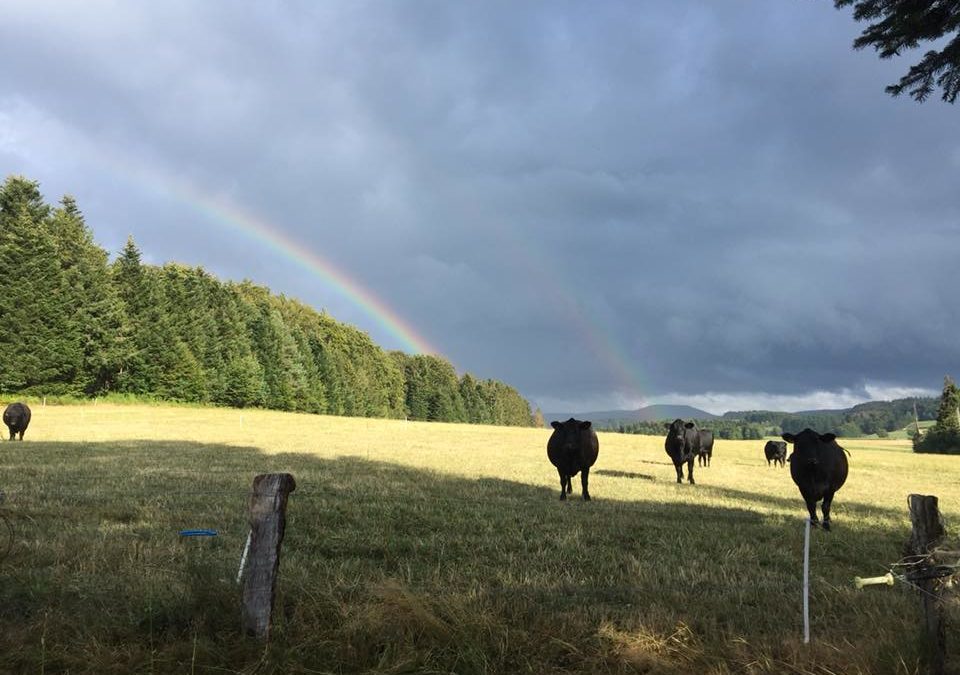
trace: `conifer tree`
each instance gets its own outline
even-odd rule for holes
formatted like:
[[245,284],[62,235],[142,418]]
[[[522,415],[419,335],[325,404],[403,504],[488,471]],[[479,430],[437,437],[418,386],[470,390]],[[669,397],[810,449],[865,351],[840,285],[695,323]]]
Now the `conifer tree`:
[[214,377],[210,379],[211,399],[217,403],[237,407],[260,406],[265,404],[265,389],[263,368],[254,355],[249,329],[258,314],[253,306],[245,301],[235,284],[226,284],[217,289],[213,299],[215,306],[215,320],[218,332],[216,364]]
[[482,394],[480,383],[469,373],[465,373],[460,380],[459,389],[465,412],[466,421],[475,424],[491,424],[493,420],[490,410]]
[[[938,86],[942,91],[942,99],[952,104],[960,93],[960,3],[955,1],[879,0],[834,0],[835,7],[853,6],[855,21],[873,21],[854,42],[854,49],[873,47],[883,59],[899,55],[905,50],[917,48],[921,42],[932,42],[941,49],[929,49],[918,63],[912,66],[898,83],[886,87],[886,92],[896,97],[905,91],[918,102],[923,102]],[[945,36],[949,37],[945,43],[935,44]]]
[[161,274],[157,269],[142,265],[140,252],[131,236],[112,267],[112,277],[126,317],[120,332],[119,366],[116,387],[118,391],[140,394],[160,395],[165,388],[165,373],[175,367],[176,354],[180,353],[172,331],[168,312],[163,299],[161,287]]
[[71,309],[65,296],[65,282],[57,256],[57,249],[46,220],[49,210],[44,204],[37,183],[18,177],[10,177],[0,190],[0,309],[3,319],[0,323],[0,391],[32,390],[38,393],[61,392],[68,388],[67,384],[79,359],[78,345],[69,338],[69,313]]
[[948,375],[944,377],[944,382],[937,414],[936,429],[943,430],[960,431],[960,393],[952,377]]
[[952,377],[948,375],[944,377],[943,388],[938,407],[936,423],[923,434],[914,437],[913,445],[916,452],[955,454],[960,453],[960,393]]
[[[540,408],[538,406],[533,413],[532,426],[539,428],[545,427],[546,426],[543,414]],[[623,432],[621,426],[621,434]]]
[[74,366],[70,385],[77,391],[92,394],[107,390],[118,367],[117,343],[122,322],[120,301],[110,280],[107,252],[94,243],[92,234],[73,198],[68,195],[63,197],[60,207],[51,214],[50,223],[64,280],[64,299],[70,309],[64,335],[74,346],[79,360]]

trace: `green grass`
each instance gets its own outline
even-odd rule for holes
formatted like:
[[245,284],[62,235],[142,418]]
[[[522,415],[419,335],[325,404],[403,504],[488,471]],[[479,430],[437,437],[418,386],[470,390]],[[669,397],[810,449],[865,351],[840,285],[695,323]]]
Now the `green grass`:
[[[911,440],[909,433],[915,430],[915,424],[911,424],[906,427],[889,433],[886,439],[905,440]],[[936,423],[935,420],[924,420],[919,422],[919,428],[923,431],[931,427]]]
[[[918,597],[905,586],[853,589],[852,577],[882,574],[898,557],[909,530],[905,498],[911,491],[938,495],[949,523],[960,507],[960,458],[888,452],[889,441],[844,442],[852,453],[850,478],[834,503],[834,533],[812,533],[812,645],[802,645],[801,570],[804,508],[786,469],[767,468],[760,441],[716,441],[713,467],[696,471],[698,486],[677,485],[660,438],[601,433],[600,457],[591,476],[592,503],[579,500],[579,480],[570,501],[559,502],[559,481],[544,452],[549,431],[312,416],[259,411],[98,404],[37,407],[25,443],[0,443],[0,488],[8,494],[0,509],[15,524],[15,548],[0,560],[0,672],[517,673],[916,673],[921,660]],[[240,636],[237,567],[246,534],[246,495],[255,473],[289,470],[299,485],[290,498],[272,639],[267,646]],[[180,539],[179,529],[217,528],[213,540]]]

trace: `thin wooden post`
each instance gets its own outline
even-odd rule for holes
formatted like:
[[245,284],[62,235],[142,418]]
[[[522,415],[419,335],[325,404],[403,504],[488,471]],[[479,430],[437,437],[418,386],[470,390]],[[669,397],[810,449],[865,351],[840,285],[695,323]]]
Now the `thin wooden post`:
[[281,546],[285,528],[285,513],[289,493],[295,490],[295,480],[291,474],[263,474],[255,477],[249,502],[250,545],[243,591],[242,629],[245,634],[266,640],[269,635]]
[[940,586],[937,579],[931,578],[933,569],[930,559],[932,549],[939,544],[945,534],[943,522],[938,509],[938,500],[937,496],[912,494],[908,497],[912,529],[912,534],[905,547],[909,555],[927,556],[925,563],[918,566],[916,584],[920,590],[924,625],[923,638],[928,656],[928,672],[932,675],[941,675],[945,672],[946,636]]
[[918,441],[921,435],[921,431],[919,425],[919,420],[917,410],[916,401],[914,401],[913,406],[915,421],[915,434]]

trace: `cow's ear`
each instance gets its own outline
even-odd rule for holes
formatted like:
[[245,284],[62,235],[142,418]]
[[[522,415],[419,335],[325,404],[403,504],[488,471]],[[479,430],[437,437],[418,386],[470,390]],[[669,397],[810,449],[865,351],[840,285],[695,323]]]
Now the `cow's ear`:
[[695,424],[693,422],[689,422],[684,425],[686,427],[684,428],[690,429],[694,428]]
[[790,443],[794,443],[795,439],[794,435],[790,433],[785,433],[781,435],[782,439]]
[[560,422],[556,421],[552,421],[551,424],[551,426],[555,429],[560,429],[561,425],[562,426]]
[[589,429],[590,429],[591,425],[591,421],[584,421],[580,422],[580,428],[584,430]]
[[664,427],[668,429],[672,428],[672,423],[666,423],[665,422]]
[[831,433],[827,433],[819,436],[819,437],[822,442],[828,443],[836,439],[836,435]]

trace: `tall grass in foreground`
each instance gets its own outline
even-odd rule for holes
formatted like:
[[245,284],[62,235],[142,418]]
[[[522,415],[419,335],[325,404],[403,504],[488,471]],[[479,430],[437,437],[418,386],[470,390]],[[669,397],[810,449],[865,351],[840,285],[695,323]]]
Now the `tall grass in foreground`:
[[[852,589],[852,576],[880,574],[897,558],[909,531],[905,497],[911,492],[938,494],[947,519],[960,510],[960,457],[921,456],[899,451],[906,441],[851,442],[851,474],[834,505],[834,533],[812,533],[812,645],[801,644],[800,568],[805,510],[786,469],[767,468],[760,441],[717,441],[712,468],[696,470],[698,486],[678,485],[660,438],[600,434],[600,457],[591,476],[592,503],[579,501],[579,481],[574,481],[573,501],[559,502],[559,480],[544,453],[549,431],[299,415],[278,412],[102,405],[36,408],[24,443],[0,443],[0,489],[8,494],[0,510],[15,522],[15,549],[0,561],[0,672],[553,673],[915,673],[921,660],[918,599],[907,587]],[[256,472],[290,471],[299,485],[290,500],[273,636],[266,646],[239,636],[239,589],[234,580],[246,532],[246,493]],[[179,529],[216,528],[221,535],[209,540],[181,539]]]

